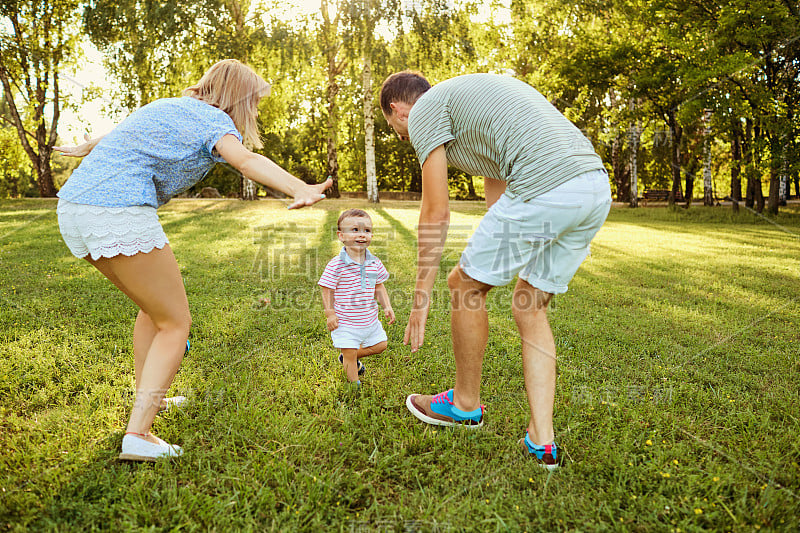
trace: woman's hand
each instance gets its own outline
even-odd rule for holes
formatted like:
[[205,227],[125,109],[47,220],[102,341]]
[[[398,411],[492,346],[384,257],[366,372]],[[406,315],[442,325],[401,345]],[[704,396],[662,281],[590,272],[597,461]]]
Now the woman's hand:
[[326,181],[320,184],[311,185],[307,185],[296,192],[294,196],[294,202],[288,206],[288,209],[294,209],[312,205],[317,202],[325,198],[325,194],[323,192],[333,185],[333,180],[329,177]]
[[91,139],[89,135],[85,133],[84,138],[86,142],[80,145],[71,147],[59,146],[55,146],[52,148],[56,151],[61,152],[61,155],[69,157],[83,157],[89,154],[93,149],[102,137],[99,137],[95,139]]

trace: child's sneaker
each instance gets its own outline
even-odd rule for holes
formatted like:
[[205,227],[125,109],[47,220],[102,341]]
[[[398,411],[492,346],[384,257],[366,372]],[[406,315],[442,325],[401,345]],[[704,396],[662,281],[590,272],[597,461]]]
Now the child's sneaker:
[[538,465],[548,470],[556,470],[561,464],[561,458],[558,452],[558,448],[555,442],[548,445],[537,445],[532,442],[526,432],[525,438],[519,441],[520,447],[527,453],[529,457],[537,461]]
[[408,395],[406,402],[406,406],[413,415],[424,422],[434,425],[451,427],[456,426],[464,426],[470,428],[477,428],[483,426],[483,418],[484,406],[469,412],[462,411],[453,405],[453,388],[434,396],[424,395]]
[[[359,376],[364,374],[366,369],[362,362],[361,361],[357,359],[357,364],[358,372]],[[338,357],[339,364],[343,364],[343,355],[341,352]]]

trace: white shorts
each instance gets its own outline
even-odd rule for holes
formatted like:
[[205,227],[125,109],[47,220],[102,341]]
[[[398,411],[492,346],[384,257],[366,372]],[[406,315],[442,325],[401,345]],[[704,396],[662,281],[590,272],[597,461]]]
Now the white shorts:
[[611,196],[608,175],[603,169],[582,174],[550,191],[526,201],[506,193],[489,209],[471,238],[460,259],[461,269],[473,279],[494,286],[507,285],[518,273],[520,278],[542,291],[554,294],[566,293],[570,281],[590,251],[590,242],[602,226],[610,210]]
[[112,207],[103,207],[73,203],[60,198],[57,208],[58,221],[62,237],[73,255],[80,258],[90,255],[93,260],[103,257],[113,257],[120,254],[130,256],[140,252],[148,253],[155,248],[162,248],[169,242],[159,222],[156,209],[150,206]]
[[331,332],[331,337],[335,348],[340,349],[357,349],[363,347],[370,347],[388,340],[387,336],[379,320],[372,325],[364,327],[340,326]]

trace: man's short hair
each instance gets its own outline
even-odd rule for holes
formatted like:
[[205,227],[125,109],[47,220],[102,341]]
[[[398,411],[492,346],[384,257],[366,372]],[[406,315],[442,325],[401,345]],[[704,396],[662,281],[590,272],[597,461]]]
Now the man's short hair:
[[363,210],[359,209],[348,209],[343,212],[340,216],[337,222],[337,229],[341,231],[341,224],[344,219],[350,217],[361,217],[369,219],[371,222],[371,218],[367,212]]
[[380,103],[382,110],[385,115],[392,115],[392,110],[390,104],[393,102],[401,102],[413,105],[419,97],[432,87],[424,76],[420,72],[407,70],[390,75],[381,86]]

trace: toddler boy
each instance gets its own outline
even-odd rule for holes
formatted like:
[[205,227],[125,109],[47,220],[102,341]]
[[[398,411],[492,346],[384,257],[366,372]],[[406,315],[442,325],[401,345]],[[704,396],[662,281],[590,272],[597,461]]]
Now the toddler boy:
[[348,209],[340,215],[337,225],[337,235],[343,246],[341,252],[328,263],[318,283],[322,289],[322,297],[327,326],[335,348],[340,350],[339,360],[343,365],[349,381],[360,384],[359,375],[364,374],[365,368],[359,358],[380,353],[386,349],[388,339],[378,317],[378,303],[382,308],[391,325],[396,318],[384,283],[390,276],[380,260],[368,251],[372,238],[372,220],[365,211],[358,209]]

